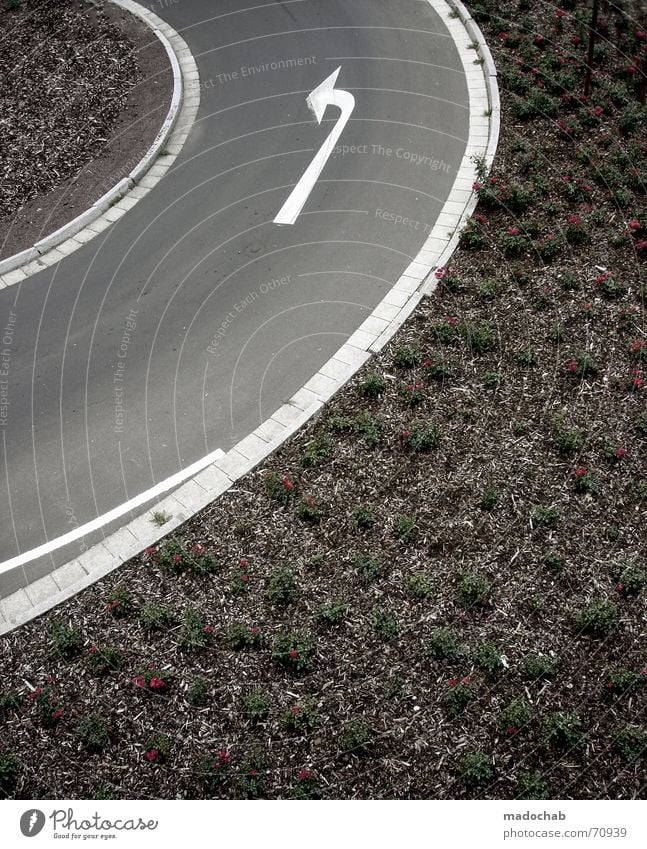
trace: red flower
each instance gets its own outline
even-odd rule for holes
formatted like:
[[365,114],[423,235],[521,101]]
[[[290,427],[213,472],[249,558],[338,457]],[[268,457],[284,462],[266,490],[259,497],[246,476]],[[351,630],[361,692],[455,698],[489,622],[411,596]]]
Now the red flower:
[[288,477],[284,477],[283,480],[283,484],[284,488],[288,491],[292,491],[294,488],[294,484],[292,480]]
[[573,360],[568,363],[566,367],[569,372],[575,373],[577,370],[577,361]]
[[206,549],[204,546],[197,544],[196,543],[193,547],[194,552],[201,554],[205,553]]
[[250,633],[254,636],[258,635],[260,632],[260,627],[256,626],[250,628]]
[[579,225],[583,222],[578,214],[570,214],[567,219],[569,224],[578,225]]
[[141,688],[145,687],[145,680],[144,678],[141,674],[132,679],[132,683]]
[[97,653],[98,649],[96,645],[92,645],[90,648],[90,653]]
[[221,762],[224,763],[228,763],[229,761],[229,755],[228,750],[224,749],[219,751],[219,757]]
[[457,679],[455,678],[451,678],[449,681],[449,685],[451,686],[455,686],[457,683]]
[[34,700],[41,694],[43,688],[37,687],[29,694],[28,698],[33,701]]
[[621,583],[617,583],[615,586],[616,591],[620,592],[624,587],[624,584]]
[[177,562],[181,562],[183,558],[182,559],[182,555],[176,554],[174,557],[174,561]]
[[467,684],[470,682],[470,678],[468,677],[464,677],[461,679],[461,683],[463,684]]
[[408,430],[406,430],[402,432],[402,438],[404,439],[408,439],[410,435],[410,431]]
[[615,457],[620,459],[627,455],[627,449],[623,447],[617,447],[615,451]]
[[534,75],[538,75],[540,73],[539,68],[535,67],[532,67],[531,69],[531,73]]
[[151,762],[155,761],[158,756],[159,752],[157,748],[154,747],[145,752],[145,756],[148,761]]
[[302,769],[299,773],[299,779],[300,781],[304,781],[312,777],[312,771],[308,769]]
[[435,275],[436,279],[441,280],[445,275],[447,273],[445,267],[438,267],[435,272]]
[[252,777],[256,777],[257,775],[258,774],[256,769],[251,769],[248,774]]
[[298,651],[294,649],[293,649],[289,651],[289,657],[293,659],[296,659],[298,656]]
[[249,577],[247,574],[243,574],[240,576],[240,580],[243,582],[247,582],[249,581]]
[[572,37],[571,42],[575,47],[581,43],[581,38],[577,35],[576,35]]
[[631,218],[628,222],[628,227],[632,229],[638,229],[642,226],[639,220],[635,218]]
[[241,558],[239,561],[239,565],[244,568],[247,564],[247,560],[245,558]]
[[299,714],[300,710],[300,706],[297,704],[292,707],[292,712],[295,716]]
[[520,231],[518,228],[514,227],[509,227],[507,231],[508,235],[512,236],[516,236],[519,235]]
[[165,686],[165,681],[157,676],[153,676],[150,680],[149,685],[150,689],[156,690],[161,689]]
[[517,727],[514,725],[510,725],[507,730],[507,733],[511,735],[515,734],[517,731]]
[[635,34],[637,39],[642,40],[646,39],[646,35],[645,31],[641,30],[636,30]]
[[212,625],[208,625],[203,628],[204,633],[208,634],[212,634],[215,633],[215,629]]
[[481,188],[481,184],[479,181],[475,181],[472,187],[473,191],[478,192]]
[[594,114],[598,117],[600,117],[603,113],[603,109],[600,105],[594,107]]
[[53,714],[54,719],[58,719],[62,716],[62,712],[63,713],[61,709],[56,709]]
[[545,37],[541,34],[537,34],[534,40],[536,44],[541,44],[545,41]]
[[632,65],[631,65],[626,68],[627,73],[632,74],[632,75],[637,73],[638,71],[636,66]]
[[498,34],[500,39],[504,41],[508,39],[510,34],[506,31],[502,31]]
[[556,11],[556,15],[558,18],[562,18],[566,16],[566,11],[565,11],[562,9],[557,9]]
[[641,239],[636,243],[636,247],[637,251],[641,251],[647,248],[647,239]]
[[145,553],[148,555],[154,553],[155,549],[155,547],[154,546],[150,546],[145,549]]
[[588,473],[588,468],[586,467],[579,467],[574,470],[573,475],[576,477],[580,477]]

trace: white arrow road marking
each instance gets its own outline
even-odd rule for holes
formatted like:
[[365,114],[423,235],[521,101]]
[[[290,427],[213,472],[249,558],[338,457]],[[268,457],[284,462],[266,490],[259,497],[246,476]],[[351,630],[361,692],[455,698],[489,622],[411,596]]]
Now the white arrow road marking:
[[341,69],[341,66],[312,91],[306,102],[320,125],[329,104],[341,109],[341,114],[335,126],[284,204],[274,220],[276,224],[294,224],[319,178],[355,107],[355,98],[350,92],[334,88]]

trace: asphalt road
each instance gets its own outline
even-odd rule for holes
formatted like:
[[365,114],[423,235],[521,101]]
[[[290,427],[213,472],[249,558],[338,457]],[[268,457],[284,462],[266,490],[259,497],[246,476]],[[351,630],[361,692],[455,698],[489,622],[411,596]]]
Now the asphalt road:
[[[3,488],[0,542],[4,562],[101,515],[220,447],[225,451],[260,424],[315,373],[366,318],[420,250],[450,190],[463,154],[468,133],[468,93],[459,57],[443,23],[424,0],[297,0],[249,5],[251,0],[161,0],[147,5],[179,31],[194,53],[201,76],[201,107],[188,141],[170,173],[120,221],[56,266],[0,293],[0,318],[7,367],[8,417],[0,432],[0,484]],[[306,106],[306,96],[340,65],[338,87],[353,93],[357,105],[295,226],[278,226],[272,221],[340,115],[330,106],[320,127]],[[26,569],[0,576],[1,596],[38,574]],[[36,570],[41,575],[64,555],[59,552]]]

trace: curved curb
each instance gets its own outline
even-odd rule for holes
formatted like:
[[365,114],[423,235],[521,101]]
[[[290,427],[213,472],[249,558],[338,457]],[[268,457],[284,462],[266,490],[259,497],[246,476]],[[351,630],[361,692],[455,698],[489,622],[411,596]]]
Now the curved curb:
[[[153,527],[149,513],[145,513],[62,567],[0,601],[0,634],[5,633],[49,610],[103,577],[147,547],[156,543],[232,487],[234,483],[261,463],[322,408],[325,403],[346,384],[373,354],[381,350],[410,316],[421,299],[434,291],[437,282],[432,272],[446,263],[458,244],[460,229],[476,206],[477,199],[472,187],[476,174],[473,157],[484,158],[489,166],[495,154],[500,129],[499,100],[495,66],[482,34],[463,5],[454,0],[427,0],[444,21],[457,47],[467,79],[470,107],[470,128],[466,150],[450,194],[427,241],[415,259],[373,312],[326,364],[285,404],[248,436],[157,504],[155,508],[171,517],[161,528]],[[85,529],[82,525],[74,531],[82,538]],[[480,57],[474,61],[476,41]]]
[[[30,247],[0,262],[0,289],[19,283],[49,266],[54,265],[81,247],[122,216],[161,179],[172,165],[186,138],[199,106],[199,78],[196,63],[186,43],[177,32],[159,17],[133,0],[109,0],[115,5],[139,18],[149,27],[164,47],[173,72],[173,93],[168,113],[154,141],[144,156],[131,172],[110,189],[88,209]],[[157,160],[166,148],[169,152],[162,163],[157,164]],[[152,178],[146,184],[141,180],[146,176]]]

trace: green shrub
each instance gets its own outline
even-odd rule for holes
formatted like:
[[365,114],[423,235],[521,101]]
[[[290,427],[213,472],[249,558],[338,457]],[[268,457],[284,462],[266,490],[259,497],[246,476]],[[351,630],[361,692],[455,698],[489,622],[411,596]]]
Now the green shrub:
[[178,537],[171,537],[160,544],[157,548],[149,549],[148,554],[151,563],[160,567],[163,571],[177,575],[188,572],[198,576],[205,576],[218,572],[219,564],[214,555],[207,550],[205,546],[198,544],[189,545]]
[[516,799],[531,800],[542,800],[550,798],[550,788],[548,783],[539,773],[526,770],[521,773],[518,780],[515,796]]
[[625,667],[621,667],[610,673],[606,682],[606,689],[611,693],[615,695],[622,695],[635,692],[647,683],[647,679],[644,674],[629,669]]
[[195,707],[201,707],[206,705],[209,700],[209,682],[205,679],[199,677],[191,686],[188,690],[186,698],[189,703],[190,704]]
[[503,383],[504,377],[502,373],[498,372],[491,372],[489,371],[484,374],[483,379],[483,384],[484,388],[489,389],[496,389]]
[[111,615],[117,619],[124,618],[131,614],[134,609],[134,597],[124,584],[117,584],[107,597],[106,608]]
[[468,322],[463,325],[463,334],[468,347],[474,354],[481,354],[491,350],[495,347],[497,338],[495,329],[489,323],[485,322],[476,323],[472,322]]
[[553,572],[560,572],[564,566],[564,558],[553,550],[547,550],[542,557],[543,564]]
[[498,505],[500,498],[500,493],[496,486],[489,484],[484,487],[484,488],[481,494],[480,507],[486,511],[492,511]]
[[623,595],[638,595],[645,585],[647,578],[647,572],[635,563],[631,563],[623,568],[618,577],[617,589]]
[[423,572],[416,572],[410,576],[407,582],[407,590],[409,595],[417,599],[424,599],[430,596],[433,589],[431,581],[428,575]]
[[488,673],[493,674],[503,668],[503,662],[501,653],[497,646],[490,642],[483,642],[477,648],[473,657],[475,664]]
[[398,540],[407,541],[414,535],[417,518],[416,514],[404,514],[396,518],[394,526],[394,534]]
[[502,712],[498,722],[500,729],[509,735],[515,735],[525,726],[530,722],[533,716],[533,709],[527,701],[519,698],[514,698]]
[[4,750],[0,750],[0,796],[9,796],[12,792],[17,784],[20,768],[20,764],[17,758],[11,752]]
[[297,596],[297,585],[294,571],[289,566],[283,566],[274,570],[270,576],[268,584],[267,595],[272,604],[280,606],[285,606],[294,602]]
[[552,440],[555,447],[559,453],[564,455],[573,453],[579,450],[583,443],[583,436],[580,428],[571,428],[567,426],[565,418],[562,414],[557,414],[553,417],[552,424]]
[[20,707],[20,698],[17,691],[10,690],[6,691],[0,691],[0,714],[7,713],[16,710]]
[[602,638],[607,636],[618,624],[618,612],[616,606],[612,603],[603,599],[597,599],[592,601],[583,608],[576,617],[576,626],[581,632],[597,638]]
[[418,452],[425,452],[437,448],[442,440],[442,432],[437,422],[433,421],[429,422],[417,419],[412,422],[408,429],[404,431],[402,435],[406,446],[413,451]]
[[360,384],[360,390],[366,397],[374,398],[378,397],[386,391],[387,383],[384,377],[381,373],[373,371],[366,375]]
[[415,345],[405,345],[396,349],[393,356],[394,364],[397,368],[404,369],[409,369],[419,365],[422,361],[423,357],[422,351]]
[[310,496],[306,495],[300,499],[297,508],[297,514],[300,518],[313,524],[316,524],[320,522],[323,516],[323,511],[317,502]]
[[82,718],[77,725],[77,734],[82,746],[90,753],[98,753],[110,745],[110,737],[107,724],[103,718],[97,713],[92,713]]
[[51,637],[55,654],[64,659],[68,660],[80,653],[83,643],[82,635],[79,629],[57,618],[51,625],[50,628]]
[[461,649],[457,639],[453,632],[447,628],[437,628],[431,632],[429,640],[429,652],[435,659],[454,659],[460,655]]
[[264,754],[259,747],[254,747],[246,756],[241,765],[239,776],[236,786],[236,798],[245,799],[256,799],[265,798],[267,791],[266,766]]
[[282,717],[282,724],[287,730],[305,733],[309,732],[315,729],[319,723],[319,716],[315,705],[310,699],[303,702],[295,704],[289,709],[283,712]]
[[282,505],[286,505],[296,493],[296,484],[290,476],[282,476],[275,472],[268,472],[264,478],[264,485],[267,496]]
[[377,606],[373,608],[371,616],[371,623],[374,630],[381,639],[387,641],[396,637],[399,631],[399,627],[397,619],[394,614]]
[[150,763],[163,763],[167,761],[170,755],[172,744],[171,739],[166,735],[162,733],[155,733],[147,739],[144,745],[144,757]]
[[213,635],[214,631],[213,627],[205,623],[199,611],[193,608],[189,608],[185,611],[177,645],[181,650],[189,652],[196,652],[201,651],[209,647],[213,642]]
[[478,751],[465,754],[461,761],[461,775],[468,788],[472,789],[486,785],[492,780],[493,774],[493,768],[491,764],[491,759],[483,753]]
[[309,671],[312,667],[314,662],[316,642],[311,633],[306,631],[295,631],[278,634],[274,639],[272,647],[272,658],[274,662],[293,672],[300,673]]
[[230,647],[234,650],[246,650],[257,649],[261,647],[263,643],[261,629],[257,626],[251,626],[241,623],[233,623],[225,630],[225,637]]
[[470,702],[475,699],[475,695],[467,677],[459,681],[456,679],[451,679],[449,689],[445,692],[444,699],[444,703],[448,713],[452,716],[456,716],[462,712]]
[[166,605],[155,603],[147,603],[142,608],[140,612],[140,623],[143,628],[148,631],[163,631],[173,623],[175,618],[172,609]]
[[531,518],[537,526],[542,526],[548,528],[556,528],[562,517],[561,511],[557,507],[538,505],[532,509]]
[[383,575],[384,569],[382,562],[371,555],[362,554],[355,557],[355,566],[360,576],[365,582],[370,583],[376,580]]
[[123,664],[123,654],[121,650],[115,647],[108,645],[92,645],[89,650],[85,658],[89,670],[92,675],[101,676],[120,669]]
[[333,441],[327,434],[323,433],[317,436],[307,444],[302,453],[301,458],[302,465],[307,468],[311,468],[319,465],[332,454],[333,446]]
[[488,604],[488,597],[492,587],[492,582],[484,575],[475,571],[468,571],[461,576],[459,584],[459,592],[461,599],[462,605],[467,608],[474,606],[483,606]]
[[315,621],[319,626],[328,627],[339,624],[345,620],[350,606],[346,603],[341,601],[331,601],[320,605],[316,610],[314,615]]
[[361,754],[365,753],[372,738],[371,730],[361,721],[352,721],[344,729],[340,737],[340,749],[345,753]]
[[647,754],[647,730],[628,727],[615,734],[613,741],[613,750],[629,763],[634,763]]
[[532,653],[525,656],[522,666],[522,673],[524,677],[533,681],[553,677],[556,671],[557,661],[545,655]]
[[377,521],[377,516],[374,511],[366,507],[360,506],[352,513],[352,520],[359,529],[366,530],[372,528]]
[[546,748],[558,750],[565,750],[584,746],[585,736],[581,730],[581,721],[577,715],[558,712],[552,712],[545,720],[542,726],[542,741]]
[[245,717],[251,722],[258,722],[266,718],[269,714],[270,706],[270,702],[266,695],[258,688],[242,698],[242,707]]

